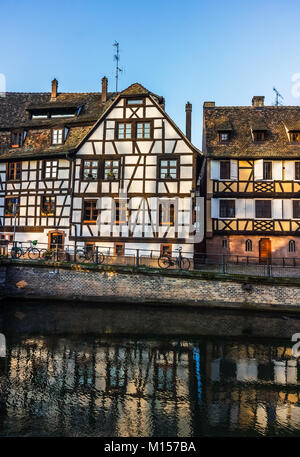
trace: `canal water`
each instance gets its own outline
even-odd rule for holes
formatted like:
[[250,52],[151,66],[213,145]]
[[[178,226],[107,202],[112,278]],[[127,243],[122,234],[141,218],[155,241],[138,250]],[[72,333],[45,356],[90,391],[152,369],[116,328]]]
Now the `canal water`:
[[[300,436],[300,363],[292,355],[292,344],[287,332],[300,331],[300,320],[294,316],[249,315],[219,311],[160,310],[153,308],[118,308],[91,306],[47,305],[11,303],[2,306],[0,313],[1,330],[6,336],[6,357],[0,359],[0,436],[79,436],[130,437],[169,436]],[[266,336],[257,334],[258,325],[251,327],[251,322],[259,322],[262,329],[283,329],[285,336]],[[186,324],[193,321],[200,331],[187,332]],[[210,333],[215,326],[219,321],[218,332]]]

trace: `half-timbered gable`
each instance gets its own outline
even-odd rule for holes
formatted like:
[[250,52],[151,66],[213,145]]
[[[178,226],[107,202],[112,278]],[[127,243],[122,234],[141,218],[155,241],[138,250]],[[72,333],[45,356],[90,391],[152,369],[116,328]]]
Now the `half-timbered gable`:
[[[252,107],[216,107],[214,102],[205,102],[204,107],[204,120],[203,151],[207,157],[207,218],[206,223],[207,249],[211,252],[219,252],[266,257],[286,256],[295,257],[300,251],[300,215],[298,208],[300,201],[300,107],[292,106],[264,106],[264,97],[253,97]],[[296,249],[290,249],[290,240],[295,242]]]
[[197,175],[201,156],[199,152],[190,142],[164,111],[164,100],[138,84],[134,84],[118,95],[77,149],[75,156],[74,192],[72,222],[77,225],[77,238],[79,242],[92,241],[103,246],[111,247],[123,241],[127,250],[139,248],[160,250],[161,244],[171,244],[173,249],[185,244],[185,249],[193,254],[193,244],[185,242],[189,237],[190,226],[193,209],[191,205],[191,193],[195,192]]
[[51,93],[35,94],[25,94],[7,93],[0,101],[0,205],[1,237],[12,238],[12,233],[16,232],[15,241],[37,240],[43,244],[51,241],[51,234],[60,233],[63,240],[67,241],[69,236],[71,207],[72,203],[73,169],[72,153],[85,135],[89,132],[96,121],[111,102],[115,94],[107,93],[107,79],[103,78],[102,85],[103,93],[61,93],[57,91],[57,81],[53,80]]

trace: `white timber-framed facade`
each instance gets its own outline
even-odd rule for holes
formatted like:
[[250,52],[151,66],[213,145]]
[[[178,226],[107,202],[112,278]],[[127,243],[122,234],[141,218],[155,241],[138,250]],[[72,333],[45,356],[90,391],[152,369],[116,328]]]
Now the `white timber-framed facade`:
[[[118,94],[107,92],[107,78],[102,79],[102,93],[88,94],[57,93],[57,80],[52,81],[52,93],[38,94],[38,100],[28,96],[25,111],[19,121],[1,126],[0,138],[6,147],[0,156],[0,238],[24,242],[37,240],[40,245],[51,247],[54,242],[64,246],[71,244],[80,247],[102,246],[113,249],[115,253],[130,254],[130,250],[156,251],[157,255],[166,251],[174,253],[179,246],[191,259],[195,251],[195,239],[198,246],[203,240],[195,235],[203,232],[200,222],[200,212],[205,209],[197,206],[195,196],[200,194],[199,174],[202,163],[202,156],[164,111],[164,99],[152,93],[137,83]],[[18,206],[16,218],[13,209],[15,200]],[[11,97],[18,100],[18,93]]]

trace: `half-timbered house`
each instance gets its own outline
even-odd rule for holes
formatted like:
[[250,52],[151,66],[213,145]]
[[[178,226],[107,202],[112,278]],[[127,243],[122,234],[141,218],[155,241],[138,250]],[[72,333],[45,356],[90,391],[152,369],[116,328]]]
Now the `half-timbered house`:
[[6,93],[4,97],[0,97],[0,238],[18,241],[36,240],[45,245],[62,244],[69,240],[72,187],[72,153],[80,141],[91,128],[113,99],[114,93],[107,93],[107,80],[104,76],[102,80],[102,92],[94,93],[66,93],[58,92],[58,83],[55,78],[52,82],[52,90],[48,93]]
[[[164,108],[164,99],[136,83],[119,94],[107,92],[107,78],[102,79],[102,93],[60,93],[57,89],[57,81],[53,80],[51,93],[18,94],[9,92],[0,101],[0,138],[2,151],[0,157],[0,205],[1,237],[21,241],[36,240],[50,247],[55,244],[64,245],[72,243],[79,247],[101,246],[111,248],[117,254],[130,254],[130,249],[152,250],[158,252],[172,252],[180,246],[192,258],[195,241],[199,244],[202,239],[202,227],[200,223],[200,205],[196,203],[199,192],[199,173],[201,165],[201,154],[167,115]],[[191,105],[187,103],[187,134],[190,138]]]
[[[160,252],[174,252],[179,246],[192,258],[195,239],[198,244],[202,239],[197,236],[196,231],[202,230],[194,213],[200,214],[200,210],[195,203],[197,191],[197,178],[201,165],[201,155],[165,112],[163,99],[137,83],[132,85],[117,96],[79,146],[74,156],[74,176],[73,199],[71,222],[74,227],[71,240],[76,236],[77,242],[87,244],[96,243],[104,247],[114,248],[115,254],[121,253],[130,255],[131,250],[139,249]],[[190,117],[191,105],[187,103],[187,132],[190,132]]]
[[216,107],[214,102],[204,102],[203,151],[207,157],[206,244],[207,252],[253,256],[262,258],[271,257],[297,257],[300,253],[300,107],[292,106],[264,106],[264,97],[254,96],[251,106]]

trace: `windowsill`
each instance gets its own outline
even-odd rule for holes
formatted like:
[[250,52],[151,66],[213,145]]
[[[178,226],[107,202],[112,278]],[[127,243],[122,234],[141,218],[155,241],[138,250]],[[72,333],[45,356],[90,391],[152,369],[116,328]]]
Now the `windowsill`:
[[83,224],[92,224],[94,225],[98,222],[96,221],[82,221]]

